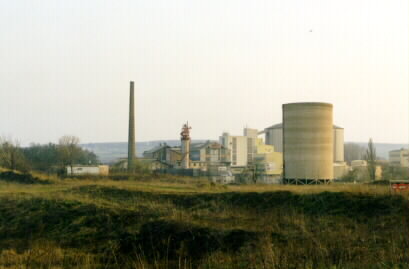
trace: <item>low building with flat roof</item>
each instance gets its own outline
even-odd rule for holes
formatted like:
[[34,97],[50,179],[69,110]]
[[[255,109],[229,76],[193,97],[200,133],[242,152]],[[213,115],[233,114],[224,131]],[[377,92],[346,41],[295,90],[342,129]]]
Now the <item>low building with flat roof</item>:
[[91,175],[108,176],[109,174],[109,166],[107,165],[75,165],[71,166],[67,166],[66,168],[66,172],[68,176],[74,176]]

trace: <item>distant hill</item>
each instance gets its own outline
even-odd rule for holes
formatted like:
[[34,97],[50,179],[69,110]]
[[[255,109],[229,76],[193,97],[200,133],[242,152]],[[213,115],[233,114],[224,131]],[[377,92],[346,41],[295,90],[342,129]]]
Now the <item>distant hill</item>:
[[[82,144],[81,147],[85,149],[89,150],[95,153],[98,157],[101,162],[106,163],[110,163],[115,162],[118,158],[127,158],[127,142],[113,142],[111,143],[94,143]],[[142,156],[143,152],[157,146],[161,143],[166,143],[171,146],[180,146],[180,140],[161,140],[157,141],[137,142],[136,144],[137,152],[137,156],[140,157]],[[405,144],[395,144],[379,143],[375,143],[376,148],[378,156],[387,160],[389,151],[402,148],[406,148],[409,146]],[[356,144],[358,144],[366,148],[368,143],[357,142]],[[202,142],[206,140],[193,140],[193,142]]]
[[[395,150],[403,148],[408,148],[408,144],[399,144],[381,143],[375,143],[376,150],[377,156],[387,160],[389,157],[389,151]],[[360,143],[356,143],[363,147],[367,148],[368,143],[358,142]]]

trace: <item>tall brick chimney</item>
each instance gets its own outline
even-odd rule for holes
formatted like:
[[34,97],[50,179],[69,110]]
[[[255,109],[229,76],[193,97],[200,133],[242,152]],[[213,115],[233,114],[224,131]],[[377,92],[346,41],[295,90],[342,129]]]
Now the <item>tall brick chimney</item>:
[[129,112],[129,125],[128,146],[128,172],[130,173],[134,172],[135,164],[136,147],[135,142],[135,121],[134,100],[134,82],[130,80],[130,91]]

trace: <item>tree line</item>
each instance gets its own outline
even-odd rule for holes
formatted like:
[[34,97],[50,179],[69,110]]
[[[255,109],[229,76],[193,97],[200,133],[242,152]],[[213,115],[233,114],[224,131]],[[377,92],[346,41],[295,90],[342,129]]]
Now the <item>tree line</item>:
[[65,171],[65,167],[79,164],[84,165],[88,164],[93,165],[100,163],[97,157],[93,152],[83,149],[79,146],[80,140],[77,136],[66,136],[60,137],[58,144],[51,143],[45,144],[39,144],[33,143],[28,147],[21,147],[19,142],[10,138],[0,137],[0,167],[7,169],[28,172],[32,170],[49,173],[62,173]]

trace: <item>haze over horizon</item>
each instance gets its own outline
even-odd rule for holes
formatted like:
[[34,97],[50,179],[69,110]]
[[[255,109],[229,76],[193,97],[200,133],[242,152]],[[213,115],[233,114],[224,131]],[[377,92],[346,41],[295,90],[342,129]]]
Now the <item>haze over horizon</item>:
[[292,102],[328,102],[334,104],[334,123],[345,128],[345,141],[366,142],[371,136],[376,143],[407,143],[409,139],[409,4],[407,0],[352,1],[298,0],[276,1],[210,0],[96,1],[17,0],[0,2],[0,123],[0,135],[13,137],[23,144],[57,142],[59,137],[70,134],[80,137],[82,143],[97,142],[127,142],[129,81],[134,79],[136,94],[136,141],[179,139],[181,125],[188,120],[192,127],[192,139],[217,139],[224,131],[240,135],[244,126],[261,129],[281,121],[281,104]]

